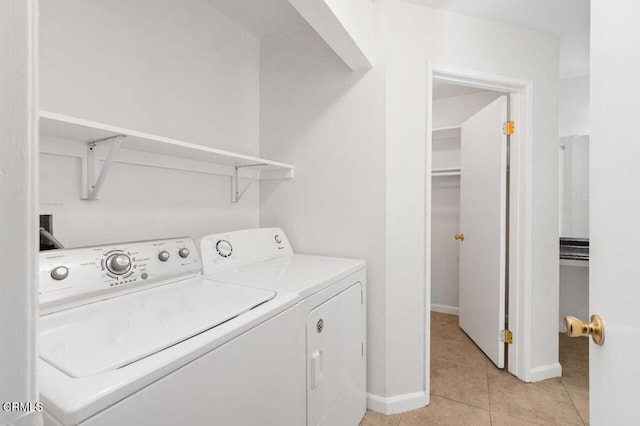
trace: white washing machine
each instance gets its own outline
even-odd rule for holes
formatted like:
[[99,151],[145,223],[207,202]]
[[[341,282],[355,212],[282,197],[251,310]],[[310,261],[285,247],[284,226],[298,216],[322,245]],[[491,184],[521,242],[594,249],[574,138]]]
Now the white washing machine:
[[298,426],[305,423],[304,395],[299,393],[299,383],[305,380],[304,366],[297,366],[299,346],[304,344],[304,333],[294,325],[298,317],[297,296],[268,290],[204,280],[201,275],[201,264],[193,241],[189,237],[45,252],[40,254],[39,385],[44,409],[45,425],[81,425],[85,426],[140,425],[283,425]]
[[299,348],[299,358],[306,371],[306,380],[300,384],[300,392],[306,396],[307,425],[347,426],[358,425],[366,410],[366,266],[364,261],[348,259],[298,254],[294,253],[284,232],[277,228],[262,228],[211,235],[199,240],[205,278],[218,283],[231,283],[276,292],[280,295],[299,295],[297,326],[306,336]]

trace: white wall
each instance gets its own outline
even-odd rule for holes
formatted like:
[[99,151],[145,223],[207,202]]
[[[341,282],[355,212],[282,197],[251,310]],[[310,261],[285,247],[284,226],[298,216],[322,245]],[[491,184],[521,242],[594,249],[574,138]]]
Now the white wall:
[[368,391],[384,396],[385,386],[384,380],[386,341],[385,306],[387,289],[385,285],[385,181],[385,126],[384,67],[379,66],[367,72],[351,72],[314,31],[306,30],[292,35],[263,43],[261,57],[261,155],[296,165],[295,179],[285,182],[261,182],[260,226],[281,226],[287,234],[296,252],[359,258],[367,260],[368,302]]
[[573,316],[585,320],[589,318],[589,269],[588,262],[584,261],[574,261],[585,264],[585,266],[569,265],[560,265],[560,286],[559,325],[558,332],[564,332],[564,316]]
[[[48,0],[41,3],[41,109],[247,154],[258,154],[259,106],[259,43],[204,0],[173,1],[136,0]],[[79,200],[79,159],[42,155],[41,174],[41,212],[54,214],[54,230],[61,241],[69,246],[183,235],[197,237],[207,233],[258,226],[258,188],[255,184],[237,205],[230,204],[230,179],[224,177],[116,164],[107,179],[100,200],[92,202]]]
[[560,183],[562,191],[562,206],[560,235],[566,237],[589,238],[589,140],[589,136],[583,135],[560,138],[560,144],[565,148],[560,151],[561,159],[561,170]]
[[[387,300],[387,395],[409,395],[424,388],[425,327],[429,325],[424,306],[425,243],[424,238],[425,178],[424,173],[425,149],[426,85],[427,63],[529,80],[533,81],[533,200],[531,215],[533,223],[532,259],[532,317],[537,321],[532,330],[530,369],[557,371],[558,351],[557,327],[558,305],[558,188],[557,107],[558,41],[555,36],[437,10],[397,0],[391,0],[387,78],[388,113],[387,118],[387,286],[389,290]],[[518,52],[517,60],[503,52]]]
[[[37,105],[37,0],[24,1],[0,0],[0,98],[0,127],[3,133],[0,145],[0,215],[0,269],[2,273],[0,281],[0,402],[35,402],[39,399],[36,377],[37,260],[37,221],[35,215],[35,206],[37,199],[36,175],[37,171],[37,123],[35,112]],[[42,421],[40,414],[0,409],[0,425],[39,425]]]
[[590,134],[589,114],[589,75],[580,77],[563,79],[559,80],[558,104],[559,112],[559,136],[584,135]]
[[460,232],[460,176],[455,176],[434,177],[432,184],[432,203],[431,218],[432,222],[431,289],[431,306],[434,311],[458,315],[459,301],[459,259],[460,243],[454,239],[454,235]]

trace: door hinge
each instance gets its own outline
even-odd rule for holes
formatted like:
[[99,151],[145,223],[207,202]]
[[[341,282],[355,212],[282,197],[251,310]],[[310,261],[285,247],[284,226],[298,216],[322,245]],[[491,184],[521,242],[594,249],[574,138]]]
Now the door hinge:
[[509,330],[504,330],[502,331],[501,332],[501,341],[510,344],[512,344],[513,340],[513,335],[511,331]]
[[505,135],[510,135],[514,133],[515,131],[515,122],[513,121],[507,121],[503,126],[503,131]]

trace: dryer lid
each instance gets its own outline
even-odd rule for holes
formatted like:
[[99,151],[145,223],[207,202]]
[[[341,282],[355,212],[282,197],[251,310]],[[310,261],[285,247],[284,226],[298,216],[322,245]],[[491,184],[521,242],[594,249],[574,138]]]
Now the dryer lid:
[[365,262],[357,259],[338,258],[310,255],[295,254],[257,263],[246,266],[206,276],[206,278],[218,281],[244,285],[276,291],[280,293],[285,292],[299,295],[301,299],[308,297],[335,283],[339,280],[365,267]]
[[72,377],[84,377],[119,368],[151,355],[230,320],[275,297],[276,292],[224,283],[217,283],[196,278],[154,288],[47,315],[40,318],[40,358]]

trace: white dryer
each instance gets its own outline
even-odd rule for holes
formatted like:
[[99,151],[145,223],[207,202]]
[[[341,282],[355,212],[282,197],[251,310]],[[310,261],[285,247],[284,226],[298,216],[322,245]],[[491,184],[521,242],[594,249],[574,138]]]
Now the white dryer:
[[277,228],[262,228],[206,236],[198,242],[202,257],[204,278],[220,283],[230,283],[276,292],[280,295],[294,294],[299,295],[297,327],[304,332],[306,339],[299,347],[299,358],[306,371],[306,380],[300,384],[300,390],[306,397],[307,425],[347,426],[358,425],[366,410],[366,266],[364,260],[358,260],[299,254],[294,253],[284,232]]
[[124,425],[148,426],[167,425],[283,425],[298,426],[305,423],[304,395],[300,395],[299,383],[305,380],[303,366],[296,367],[299,346],[304,344],[304,334],[293,325],[298,316],[296,296],[273,291],[205,280],[201,276],[201,264],[193,241],[188,238],[173,239],[44,252],[40,256],[39,383],[46,425],[76,425],[91,426]]

